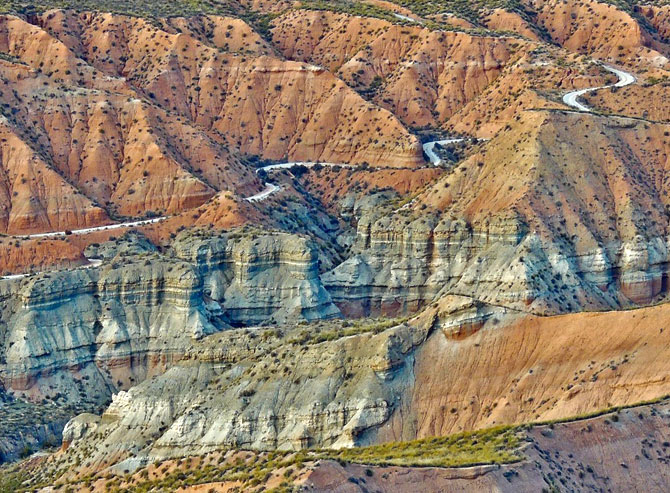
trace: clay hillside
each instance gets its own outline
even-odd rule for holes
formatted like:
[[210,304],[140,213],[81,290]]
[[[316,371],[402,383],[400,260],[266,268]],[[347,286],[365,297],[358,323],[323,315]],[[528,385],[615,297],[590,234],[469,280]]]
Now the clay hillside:
[[670,426],[670,4],[660,0],[174,0],[9,0],[0,2],[0,493],[11,492],[495,492],[670,491]]

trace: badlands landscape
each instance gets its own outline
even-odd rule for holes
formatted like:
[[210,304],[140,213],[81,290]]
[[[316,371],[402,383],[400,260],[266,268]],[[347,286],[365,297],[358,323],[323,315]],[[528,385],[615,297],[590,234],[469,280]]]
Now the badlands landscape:
[[670,492],[670,4],[662,0],[145,0],[0,0],[0,492],[591,492]]

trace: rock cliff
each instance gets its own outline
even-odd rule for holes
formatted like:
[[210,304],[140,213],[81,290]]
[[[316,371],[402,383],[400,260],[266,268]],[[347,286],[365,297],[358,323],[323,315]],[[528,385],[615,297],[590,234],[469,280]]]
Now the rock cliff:
[[[299,450],[308,447],[346,447],[366,441],[366,433],[388,421],[412,366],[407,359],[426,334],[403,325],[387,332],[342,338],[330,343],[315,343],[309,329],[238,329],[211,336],[195,344],[179,363],[164,374],[116,395],[102,417],[92,422],[87,415],[75,418],[64,430],[64,441],[69,444],[68,454],[79,454],[78,450],[94,436],[104,437],[97,448],[100,452],[89,457],[82,466],[90,471],[118,463],[117,469],[134,468],[160,458],[214,450],[224,446],[263,449]],[[139,455],[131,452],[142,449]]]
[[318,278],[318,264],[312,244],[303,238],[283,233],[254,234],[241,232],[217,237],[185,231],[176,239],[173,251],[161,254],[143,237],[131,234],[111,243],[90,247],[86,255],[102,258],[102,266],[36,275],[21,279],[0,281],[2,309],[2,334],[0,378],[7,389],[33,400],[48,398],[63,404],[80,403],[94,406],[107,401],[118,388],[127,388],[166,368],[184,355],[194,341],[244,320],[262,324],[270,320],[306,320],[335,317],[340,315]]
[[632,119],[547,111],[529,111],[488,143],[485,148],[448,171],[420,193],[416,199],[401,208],[394,202],[358,212],[351,217],[357,231],[350,258],[321,277],[342,312],[355,316],[409,313],[444,295],[463,295],[506,308],[545,315],[573,311],[623,308],[662,301],[668,294],[668,220],[664,173],[667,140],[665,126]]
[[523,316],[461,298],[447,298],[415,319],[384,330],[385,325],[361,324],[348,327],[341,322],[322,322],[314,325],[230,330],[195,341],[186,355],[165,373],[117,394],[102,416],[81,415],[69,423],[63,436],[68,448],[54,459],[59,466],[82,462],[66,476],[72,477],[112,466],[114,472],[130,471],[165,458],[205,453],[222,448],[278,449],[337,448],[445,435],[464,430],[574,416],[617,405],[626,405],[661,397],[670,391],[669,368],[662,349],[668,335],[666,306],[627,311],[543,317]]

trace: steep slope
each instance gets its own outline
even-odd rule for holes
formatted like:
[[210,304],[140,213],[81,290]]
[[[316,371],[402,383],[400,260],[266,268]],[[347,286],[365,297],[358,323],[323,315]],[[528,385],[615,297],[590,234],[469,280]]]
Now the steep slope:
[[481,151],[443,175],[407,207],[400,209],[391,203],[357,214],[357,234],[350,258],[322,277],[340,310],[354,317],[370,314],[399,314],[412,312],[446,294],[466,295],[496,305],[539,314],[554,314],[568,311],[613,309],[661,301],[668,295],[667,203],[667,126],[626,118],[613,118],[559,111],[528,111],[492,139]]
[[586,53],[600,59],[607,59],[620,63],[633,65],[637,64],[661,66],[667,63],[668,46],[659,38],[653,25],[641,23],[635,12],[654,11],[652,7],[637,8],[637,2],[629,2],[634,8],[624,4],[622,9],[611,3],[593,0],[580,1],[572,0],[565,2],[554,0],[547,1],[531,0],[522,1],[533,13],[536,22],[554,42],[573,52]]
[[[560,234],[567,238],[573,238],[586,248],[595,247],[599,241],[631,240],[638,234],[650,238],[661,236],[667,225],[664,175],[666,164],[666,125],[650,124],[633,119],[600,117],[558,111],[550,112],[526,112],[523,118],[490,142],[480,155],[474,156],[424,195],[422,200],[440,209],[464,215],[470,222],[514,207],[526,219],[533,229],[547,236]],[[596,196],[600,200],[597,205],[593,200]]]
[[661,41],[667,43],[670,39],[670,7],[666,5],[640,5],[635,7],[635,12],[643,17],[643,19],[647,20]]
[[400,467],[374,467],[352,464],[343,465],[336,462],[323,462],[316,465],[306,478],[296,481],[307,486],[308,491],[354,493],[366,491],[411,492],[419,488],[425,491],[455,491],[508,492],[513,493],[547,491],[634,491],[644,483],[646,491],[665,492],[670,485],[666,461],[669,433],[668,425],[669,407],[667,402],[628,409],[594,418],[551,425],[532,426],[523,435],[528,444],[522,454],[526,457],[519,463],[499,467],[487,466],[444,469]]
[[557,61],[564,54],[554,49],[540,49],[540,45],[523,39],[470,33],[437,31],[417,26],[394,25],[387,21],[327,12],[293,11],[274,20],[273,42],[286,57],[321,65],[333,70],[352,87],[395,114],[410,127],[438,126],[448,122],[455,131],[489,137],[516,115],[521,108],[549,105],[545,97],[538,95],[540,91],[586,86],[600,77],[596,69],[575,58],[569,71]]
[[[607,413],[597,417],[509,430],[494,429],[473,435],[456,435],[440,439],[397,444],[389,447],[378,447],[329,452],[271,453],[223,450],[189,457],[156,462],[129,474],[99,473],[79,481],[67,481],[61,486],[76,491],[104,491],[114,487],[125,489],[161,488],[192,492],[213,491],[234,491],[237,487],[255,493],[280,488],[295,489],[299,491],[361,493],[368,491],[391,492],[438,491],[529,492],[562,488],[571,491],[597,491],[607,488],[616,491],[633,490],[643,483],[648,491],[663,493],[670,483],[666,465],[669,405],[668,400]],[[452,460],[464,459],[470,454],[493,463],[491,455],[486,455],[491,445],[499,445],[494,454],[514,452],[518,458],[516,463],[489,464],[466,467],[425,467],[421,457],[413,457],[419,451],[430,451],[442,443],[449,443],[447,450],[455,449]],[[49,459],[43,457],[24,461],[19,465],[4,468],[5,478],[0,479],[0,487],[18,486],[22,482],[52,484],[55,477],[39,470],[49,466]],[[374,465],[397,461],[400,465]],[[517,448],[524,441],[526,447]]]
[[155,246],[141,235],[132,234],[105,244],[88,246],[87,257],[103,259],[101,266],[0,281],[3,328],[0,339],[0,382],[4,388],[37,401],[47,397],[62,404],[104,402],[116,387],[126,386],[166,367],[185,353],[191,341],[233,325],[303,319],[307,320],[337,317],[339,313],[320,283],[314,244],[298,236],[278,233],[259,235],[254,232],[239,231],[229,235],[211,236],[195,233],[181,233],[174,242],[172,255],[159,255]]
[[48,161],[24,141],[17,133],[7,118],[3,117],[0,123],[0,156],[2,160],[2,176],[0,190],[0,230],[7,232],[23,233],[38,230],[60,230],[72,227],[94,225],[108,221],[106,210],[98,206],[73,186],[49,165]]
[[[253,154],[276,159],[317,160],[391,166],[416,166],[423,163],[418,143],[391,114],[366,102],[329,72],[301,63],[285,62],[273,56],[273,49],[242,20],[213,16],[163,20],[160,27],[142,19],[110,14],[51,11],[29,19],[6,15],[0,17],[0,51],[7,55],[0,62],[0,76],[4,85],[0,98],[4,113],[2,152],[5,167],[0,230],[15,233],[70,229],[108,222],[110,217],[176,214],[201,205],[225,190],[244,197],[260,190],[263,184],[236,154]],[[33,161],[38,169],[26,168]]]
[[[316,491],[410,490],[419,488],[506,491],[629,489],[651,474],[666,488],[668,407],[580,425],[543,427],[509,439],[524,438],[526,459],[515,465],[458,470],[352,466],[330,461],[303,467],[312,449],[338,449],[437,437],[492,427],[568,418],[669,395],[670,247],[670,126],[667,105],[669,9],[585,0],[441,2],[306,3],[284,11],[288,3],[245,0],[244,7],[276,12],[268,17],[248,12],[248,21],[214,14],[159,18],[69,10],[0,15],[0,232],[15,235],[0,240],[0,274],[30,269],[42,273],[0,278],[0,404],[1,458],[13,459],[64,434],[63,448],[40,463],[32,485],[55,476],[84,489],[126,488],[182,470],[181,456],[208,454],[206,477],[218,463],[241,469],[238,478],[224,477],[210,488],[305,486]],[[576,111],[561,102],[567,90],[608,85],[616,79],[596,58],[635,73],[637,84],[600,90],[584,97],[595,112]],[[481,137],[434,166],[422,157],[420,140],[444,138],[449,134]],[[165,217],[126,236],[123,229],[73,235],[70,229],[156,215]],[[63,238],[21,238],[16,235],[64,229]],[[246,476],[243,462],[272,462]],[[465,27],[440,30],[450,19]],[[280,458],[296,458],[290,469]]]
[[531,40],[537,41],[541,41],[542,37],[537,28],[531,24],[518,13],[513,11],[509,11],[502,8],[497,8],[483,14],[480,19],[481,24],[487,28],[496,31],[503,31],[516,33]]
[[435,124],[444,120],[478,94],[499,75],[501,69],[513,56],[510,44],[517,44],[519,40],[509,42],[503,39],[479,37],[462,33],[436,32],[413,26],[409,27],[394,25],[384,21],[320,12],[296,12],[277,18],[273,32],[273,40],[286,56],[325,64],[337,69],[340,76],[358,90],[379,86],[375,100],[401,118],[406,124],[416,127]]
[[[181,115],[243,153],[257,154],[274,159],[314,160],[395,165],[417,165],[420,161],[416,142],[392,115],[366,103],[328,72],[305,64],[286,62],[265,55],[268,46],[248,30],[236,35],[241,40],[238,44],[222,41],[228,39],[220,31],[235,32],[235,20],[206,18],[210,29],[216,29],[206,44],[200,43],[201,33],[194,38],[182,33],[160,31],[142,19],[96,14],[89,18],[81,17],[69,21],[73,24],[68,31],[58,16],[42,18],[46,28],[57,37],[70,35],[73,30],[82,42],[82,58],[109,76],[122,76],[160,105]],[[231,53],[242,48],[251,55]],[[114,47],[104,51],[98,49],[98,45]]]
[[545,240],[560,243],[560,256],[573,258],[568,265],[605,289],[613,282],[633,301],[645,303],[664,290],[665,234],[668,226],[666,182],[667,128],[661,124],[647,124],[636,120],[587,116],[558,112],[528,112],[524,117],[495,139],[480,156],[474,157],[423,195],[424,202],[474,223],[504,211],[515,210],[536,234]]
[[[47,32],[18,18],[4,15],[0,23],[3,35],[0,49],[16,57],[14,63],[3,62],[1,75],[7,89],[2,95],[7,127],[25,147],[43,161],[48,173],[65,182],[62,186],[77,187],[60,199],[55,185],[35,186],[35,179],[25,173],[25,156],[15,164],[16,153],[6,153],[7,166],[21,166],[14,173],[20,174],[22,187],[8,188],[8,192],[21,199],[21,204],[36,204],[26,211],[17,211],[27,217],[24,224],[14,224],[11,219],[4,229],[11,232],[59,230],[93,225],[110,221],[103,211],[94,219],[86,218],[85,203],[68,206],[68,202],[80,198],[120,215],[143,215],[149,213],[172,213],[202,204],[223,187],[244,193],[262,185],[226,148],[198,129],[173,117],[147,102],[134,97],[134,91],[119,77],[103,77]],[[39,211],[38,200],[51,202],[64,208],[61,212]],[[8,139],[3,139],[3,146],[18,148]],[[58,215],[60,223],[51,219],[49,215]]]
[[664,396],[670,388],[666,349],[668,305],[620,313],[575,314],[557,317],[534,317],[511,315],[451,299],[425,312],[420,319],[380,332],[384,325],[359,325],[348,329],[311,326],[311,330],[289,326],[262,334],[255,330],[233,330],[201,339],[171,370],[115,396],[102,418],[83,414],[69,423],[66,430],[67,450],[53,457],[52,471],[75,463],[78,455],[82,460],[78,467],[69,469],[65,477],[72,478],[116,464],[113,471],[133,470],[165,458],[199,454],[230,447],[295,450],[310,447],[340,447],[437,436],[498,425],[568,417]]
[[346,171],[329,167],[312,169],[300,176],[300,180],[304,183],[308,192],[319,199],[323,206],[339,214],[344,220],[350,216],[349,210],[354,206],[355,197],[372,193],[378,190],[390,189],[396,192],[401,196],[413,195],[438,178],[444,171],[439,168],[426,168],[414,170],[379,169],[379,170],[369,168],[364,170],[351,169]]
[[[566,54],[567,60],[561,57],[566,53],[559,51],[547,53],[540,49],[533,52],[507,67],[495,81],[484,89],[479,97],[471,101],[450,117],[444,126],[452,133],[463,133],[476,135],[482,138],[490,138],[520,118],[522,112],[531,109],[564,107],[559,101],[562,94],[574,88],[596,87],[616,81],[612,75],[581,57]],[[568,69],[563,66],[567,63]]]

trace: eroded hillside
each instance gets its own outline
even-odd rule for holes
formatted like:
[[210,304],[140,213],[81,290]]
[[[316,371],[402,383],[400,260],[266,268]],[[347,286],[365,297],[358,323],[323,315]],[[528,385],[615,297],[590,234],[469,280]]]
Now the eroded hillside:
[[670,9],[660,2],[536,1],[300,1],[78,2],[41,0],[32,5],[0,3],[0,372],[0,462],[20,462],[0,468],[0,491],[352,491],[562,491],[667,489],[667,474],[670,317],[668,299],[670,203],[667,175],[670,132],[667,104]]

